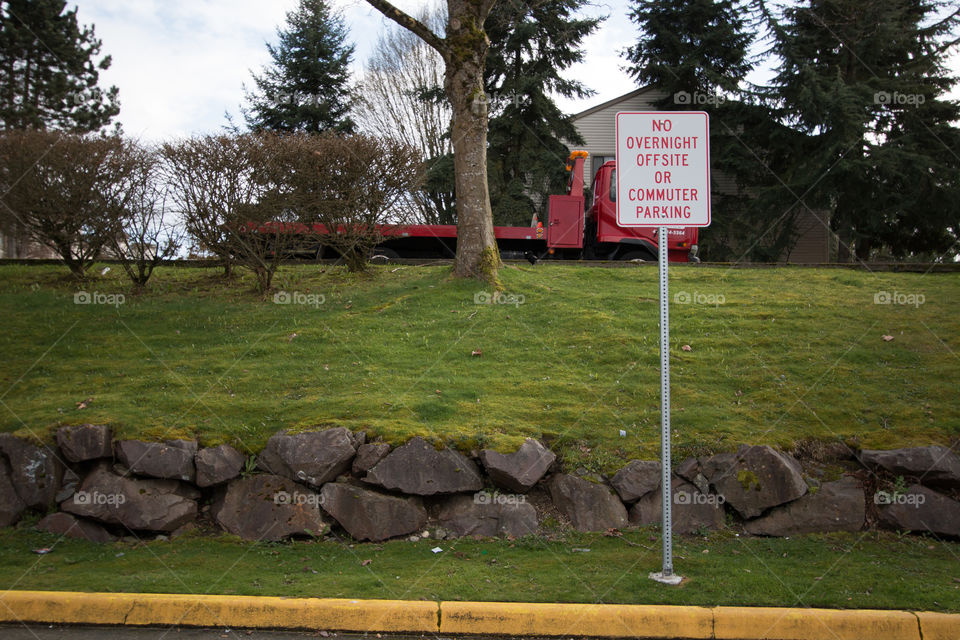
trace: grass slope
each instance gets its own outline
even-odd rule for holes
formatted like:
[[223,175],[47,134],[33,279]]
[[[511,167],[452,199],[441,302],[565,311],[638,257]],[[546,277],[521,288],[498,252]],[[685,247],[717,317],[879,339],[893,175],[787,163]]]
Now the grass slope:
[[[78,287],[56,266],[0,266],[0,311],[5,323],[0,339],[0,430],[48,439],[59,424],[110,422],[120,438],[197,437],[204,445],[229,442],[248,452],[257,451],[274,431],[340,424],[398,444],[415,433],[467,449],[486,445],[509,451],[528,435],[545,439],[572,464],[609,471],[631,457],[655,457],[658,450],[659,389],[656,269],[547,264],[503,269],[502,280],[513,304],[475,304],[480,283],[453,280],[445,267],[377,267],[366,277],[314,266],[283,267],[275,284],[294,300],[280,305],[252,294],[252,280],[223,281],[213,269],[169,268],[159,269],[145,294],[132,295],[118,267],[82,287],[87,293],[126,295],[123,305],[73,304]],[[951,274],[902,274],[792,268],[741,270],[677,265],[671,271],[671,298],[689,304],[670,304],[674,447],[677,456],[732,449],[741,443],[769,443],[786,447],[805,439],[840,440],[872,448],[951,442],[960,435],[960,415],[955,394],[960,384],[960,278]],[[876,293],[885,292],[923,297],[923,304],[874,304]]]

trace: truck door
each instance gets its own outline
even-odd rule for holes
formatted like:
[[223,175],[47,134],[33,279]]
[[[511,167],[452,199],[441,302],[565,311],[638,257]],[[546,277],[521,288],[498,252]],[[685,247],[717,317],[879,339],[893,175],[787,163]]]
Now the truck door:
[[583,248],[584,200],[583,196],[553,195],[549,197],[547,244],[548,248]]

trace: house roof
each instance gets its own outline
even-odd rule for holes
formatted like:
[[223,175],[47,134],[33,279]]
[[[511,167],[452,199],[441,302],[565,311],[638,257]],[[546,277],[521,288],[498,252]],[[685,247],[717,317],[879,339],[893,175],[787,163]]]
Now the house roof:
[[647,85],[612,99],[573,115],[571,119],[576,120],[580,118],[608,108],[624,101],[654,90],[654,85]]

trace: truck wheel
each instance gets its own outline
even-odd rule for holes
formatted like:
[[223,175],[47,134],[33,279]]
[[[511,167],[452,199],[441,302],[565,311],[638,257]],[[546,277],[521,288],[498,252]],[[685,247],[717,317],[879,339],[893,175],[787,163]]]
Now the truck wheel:
[[369,262],[373,264],[387,264],[395,261],[400,258],[399,254],[394,250],[384,247],[379,247],[372,250],[370,255]]
[[651,256],[648,252],[640,250],[633,251],[630,251],[619,256],[618,259],[624,261],[640,261],[645,262],[655,260],[657,259]]

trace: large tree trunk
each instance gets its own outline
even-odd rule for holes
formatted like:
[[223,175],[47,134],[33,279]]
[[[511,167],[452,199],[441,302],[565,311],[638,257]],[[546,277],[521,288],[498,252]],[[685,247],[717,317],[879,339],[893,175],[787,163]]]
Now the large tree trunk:
[[489,42],[482,27],[496,0],[448,0],[448,23],[445,38],[440,38],[422,23],[397,8],[387,0],[366,0],[390,19],[413,32],[440,53],[445,63],[445,89],[453,110],[452,129],[454,156],[458,238],[455,272],[458,277],[478,277],[496,285],[500,260],[494,235],[486,168],[487,114],[483,85],[484,62]]
[[492,283],[496,281],[500,261],[494,234],[488,185],[486,153],[488,124],[487,103],[484,93],[483,78],[484,62],[489,41],[481,29],[492,2],[478,2],[474,0],[448,0],[450,18],[446,40],[449,45],[446,61],[445,89],[453,110],[452,125],[452,139],[454,151],[456,205],[458,223],[455,274],[460,277],[478,277]]

